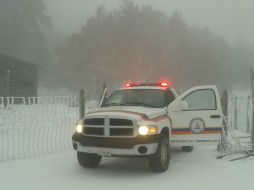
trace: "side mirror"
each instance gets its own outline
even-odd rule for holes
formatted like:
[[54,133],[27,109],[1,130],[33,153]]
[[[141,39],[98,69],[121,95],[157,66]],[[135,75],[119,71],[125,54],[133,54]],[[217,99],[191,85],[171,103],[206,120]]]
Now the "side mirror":
[[177,102],[177,103],[174,108],[173,110],[176,111],[181,111],[189,109],[188,108],[188,103],[185,101],[181,101]]

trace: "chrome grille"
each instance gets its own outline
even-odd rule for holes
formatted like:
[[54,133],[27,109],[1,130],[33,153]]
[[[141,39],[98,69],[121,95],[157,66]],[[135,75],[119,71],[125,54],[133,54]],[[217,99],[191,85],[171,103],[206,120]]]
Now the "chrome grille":
[[104,134],[104,128],[94,127],[85,127],[84,130],[84,134],[91,135],[96,135],[103,136]]
[[105,121],[105,119],[103,118],[93,118],[89,119],[85,119],[84,124],[87,125],[104,125]]
[[84,120],[84,125],[85,123],[84,130],[84,135],[91,136],[98,136],[111,137],[109,136],[116,137],[130,137],[134,136],[134,122],[130,119],[120,118],[116,118],[103,117],[99,118],[88,118]]
[[121,119],[111,118],[110,121],[110,126],[133,126],[133,124],[132,120],[126,119]]
[[110,136],[133,136],[133,128],[110,128]]

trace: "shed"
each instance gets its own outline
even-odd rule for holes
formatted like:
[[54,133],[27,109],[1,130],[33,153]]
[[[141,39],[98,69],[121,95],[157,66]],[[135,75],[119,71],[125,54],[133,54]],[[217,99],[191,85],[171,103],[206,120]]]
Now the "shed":
[[1,54],[0,55],[0,97],[33,97],[37,96],[38,82],[38,66],[29,62]]

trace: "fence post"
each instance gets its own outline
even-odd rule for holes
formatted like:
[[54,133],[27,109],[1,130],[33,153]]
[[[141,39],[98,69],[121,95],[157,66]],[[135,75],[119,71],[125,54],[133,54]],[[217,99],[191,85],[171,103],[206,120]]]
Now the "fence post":
[[235,97],[234,100],[234,129],[237,129],[237,99],[239,98]]
[[11,96],[10,95],[10,71],[11,70],[7,69],[7,81],[6,79],[7,85],[7,97]]
[[79,119],[83,118],[85,114],[85,89],[84,88],[80,90],[79,97]]
[[225,136],[229,135],[228,134],[228,127],[227,129],[228,125],[227,127],[228,117],[228,91],[225,89],[224,88],[222,95],[221,101],[223,114],[224,116],[223,123],[225,132]]
[[249,133],[250,133],[250,121],[249,114],[250,106],[250,102],[251,96],[248,96],[247,104],[246,117],[247,128],[246,132]]
[[254,152],[254,67],[250,69],[251,79],[252,95],[252,102],[253,106],[252,117],[252,127],[251,138],[252,152]]
[[217,150],[221,152],[226,151],[228,147],[228,143],[227,139],[228,133],[228,91],[225,89],[223,89],[222,97],[221,98],[221,102],[223,114],[223,122],[224,132],[221,136],[221,140],[217,147]]

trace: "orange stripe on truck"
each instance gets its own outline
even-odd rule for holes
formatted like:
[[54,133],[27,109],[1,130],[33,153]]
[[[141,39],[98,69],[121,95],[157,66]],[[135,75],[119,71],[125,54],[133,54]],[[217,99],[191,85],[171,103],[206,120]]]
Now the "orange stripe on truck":
[[193,133],[191,129],[189,128],[178,128],[172,129],[172,135],[182,135],[197,134],[222,134],[223,132],[223,127],[208,127],[204,129],[205,130],[199,133]]

